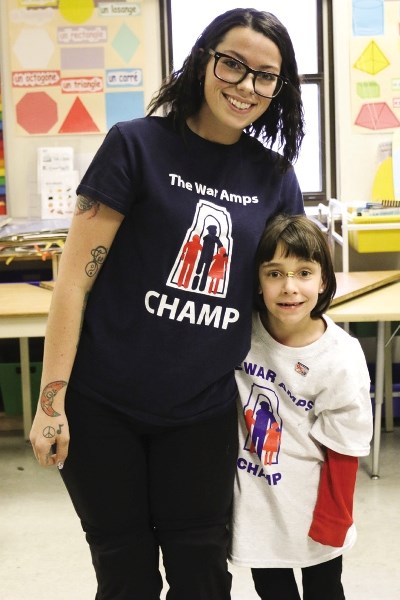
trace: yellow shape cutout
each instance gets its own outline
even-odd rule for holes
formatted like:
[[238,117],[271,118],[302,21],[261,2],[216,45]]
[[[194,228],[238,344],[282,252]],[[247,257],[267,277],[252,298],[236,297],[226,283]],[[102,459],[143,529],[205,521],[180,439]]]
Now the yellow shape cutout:
[[373,75],[381,71],[387,67],[390,63],[386,56],[382,52],[377,44],[373,41],[371,41],[356,61],[353,66],[355,68]]
[[390,157],[384,159],[379,166],[373,182],[372,191],[372,201],[393,200],[395,199],[393,174],[392,165],[392,158]]
[[93,13],[95,8],[94,4],[94,0],[59,0],[59,11],[62,16],[69,22],[74,23],[82,23],[86,21],[91,17]]

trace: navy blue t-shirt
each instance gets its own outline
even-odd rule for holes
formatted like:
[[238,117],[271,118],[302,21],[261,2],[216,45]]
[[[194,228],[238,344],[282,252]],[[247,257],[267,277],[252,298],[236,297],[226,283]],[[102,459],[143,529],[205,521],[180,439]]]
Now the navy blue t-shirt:
[[281,174],[272,152],[245,134],[234,145],[222,145],[205,140],[187,129],[184,136],[175,130],[169,118],[147,117],[117,124],[110,130],[78,187],[78,193],[106,204],[125,216],[89,297],[70,385],[98,401],[111,404],[121,411],[146,422],[157,424],[180,424],[206,418],[225,410],[235,398],[234,368],[247,354],[250,344],[254,253],[267,219],[280,212],[295,214],[304,212],[301,192],[293,168]]

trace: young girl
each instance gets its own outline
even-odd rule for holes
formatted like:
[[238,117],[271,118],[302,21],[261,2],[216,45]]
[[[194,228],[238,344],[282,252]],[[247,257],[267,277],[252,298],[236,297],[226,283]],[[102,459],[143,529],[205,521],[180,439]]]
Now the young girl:
[[[250,348],[252,300],[248,292],[252,282],[252,264],[257,244],[267,219],[280,211],[295,214],[303,211],[302,196],[291,163],[297,156],[303,136],[303,115],[299,77],[292,43],[285,27],[272,14],[249,9],[234,9],[216,18],[198,38],[180,71],[170,75],[151,104],[148,116],[112,126],[78,187],[78,202],[63,252],[48,321],[40,398],[30,438],[40,465],[58,465],[89,543],[98,583],[96,600],[159,600],[162,583],[158,562],[161,548],[171,600],[229,600],[231,579],[227,566],[228,531],[237,453],[237,419],[234,369]],[[282,154],[270,150],[280,145]]]
[[354,544],[356,535],[352,517],[353,497],[359,456],[368,456],[372,431],[372,417],[369,374],[360,344],[324,314],[336,290],[336,282],[328,246],[318,226],[304,216],[281,215],[272,220],[263,233],[256,256],[256,312],[253,317],[252,342],[250,352],[235,373],[240,393],[240,434],[232,527],[231,560],[235,565],[251,567],[257,594],[264,600],[300,600],[293,568],[302,568],[303,600],[344,600],[341,580],[342,554]]

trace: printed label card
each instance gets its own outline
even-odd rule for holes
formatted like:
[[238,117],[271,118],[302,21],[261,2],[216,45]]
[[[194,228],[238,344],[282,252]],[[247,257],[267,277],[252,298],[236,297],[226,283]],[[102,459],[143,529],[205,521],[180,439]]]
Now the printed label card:
[[42,174],[41,194],[41,215],[42,219],[55,219],[72,217],[76,201],[76,190],[79,179],[78,171],[74,171],[64,172],[55,171],[53,172],[47,172]]

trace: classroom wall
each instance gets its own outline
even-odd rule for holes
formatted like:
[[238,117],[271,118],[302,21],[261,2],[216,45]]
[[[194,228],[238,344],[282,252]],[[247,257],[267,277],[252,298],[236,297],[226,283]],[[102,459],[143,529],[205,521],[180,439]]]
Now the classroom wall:
[[[8,215],[15,218],[40,217],[41,208],[37,185],[37,148],[44,146],[48,147],[57,146],[70,146],[74,147],[75,167],[82,176],[88,164],[104,137],[104,134],[48,136],[21,136],[15,134],[15,114],[11,92],[9,54],[7,24],[7,3],[3,0],[0,3],[0,51],[1,77],[5,154],[7,207]],[[141,4],[144,17],[145,27],[145,34],[143,42],[145,46],[144,86],[145,106],[150,101],[151,97],[160,85],[161,79],[161,54],[159,0],[146,0]]]
[[379,145],[386,142],[391,142],[392,133],[354,133],[351,111],[351,82],[350,41],[352,33],[352,0],[332,0],[334,37],[335,93],[335,125],[337,157],[337,196],[342,202],[363,201],[370,201],[374,177],[381,158],[379,150]]
[[[381,146],[392,142],[393,132],[356,132],[353,122],[351,99],[351,76],[350,43],[352,32],[352,0],[332,0],[334,45],[334,76],[336,155],[337,181],[337,198],[344,203],[360,202],[367,202],[371,200],[372,188],[376,172],[382,159]],[[349,247],[349,258],[350,270],[361,270],[400,269],[400,253],[359,253]],[[341,255],[340,248],[336,251]]]
[[[370,201],[373,180],[379,161],[379,144],[391,140],[391,133],[360,134],[354,132],[351,119],[349,45],[351,34],[351,14],[352,2],[348,0],[331,0],[333,12],[335,77],[335,130],[337,150],[337,197],[344,202],[350,202],[355,200]],[[2,88],[7,187],[7,205],[9,215],[14,217],[39,216],[40,208],[40,200],[37,188],[37,147],[44,146],[71,145],[75,152],[76,167],[82,175],[89,161],[103,139],[103,135],[21,136],[15,135],[15,117],[10,82],[9,51],[7,29],[7,2],[0,2],[0,59]],[[142,3],[147,31],[145,37],[146,55],[145,100],[146,105],[161,82],[161,54],[159,0],[147,0]]]

